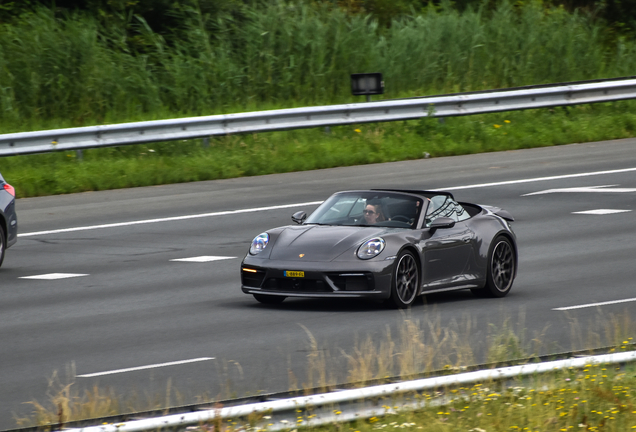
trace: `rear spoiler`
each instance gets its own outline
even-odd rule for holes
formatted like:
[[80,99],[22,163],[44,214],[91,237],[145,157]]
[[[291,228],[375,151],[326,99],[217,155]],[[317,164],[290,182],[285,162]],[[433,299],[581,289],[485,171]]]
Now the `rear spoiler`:
[[497,207],[485,205],[481,205],[481,207],[488,210],[498,216],[508,221],[512,222],[514,221],[514,217],[507,210]]

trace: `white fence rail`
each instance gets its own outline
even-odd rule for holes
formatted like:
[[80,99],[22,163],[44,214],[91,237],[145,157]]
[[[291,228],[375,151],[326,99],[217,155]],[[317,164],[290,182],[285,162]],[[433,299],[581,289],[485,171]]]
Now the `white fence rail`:
[[252,415],[252,429],[274,431],[293,428],[297,426],[318,425],[379,416],[395,411],[395,407],[414,409],[427,403],[425,398],[395,399],[402,395],[431,390],[438,390],[451,386],[458,386],[492,380],[514,379],[538,374],[602,364],[622,364],[636,361],[636,351],[601,355],[492,369],[376,386],[301,397],[186,413],[113,424],[106,424],[74,429],[65,429],[65,432],[136,432],[175,429],[212,423],[216,420],[226,420],[231,419],[238,422]]
[[152,121],[74,128],[8,134],[0,135],[0,156],[48,152],[59,150],[78,150],[97,147],[126,145],[175,140],[183,140],[241,133],[251,133],[293,129],[416,119],[428,116],[443,117],[602,102],[606,102],[636,98],[636,78],[559,84],[552,86],[537,86],[524,88],[397,100],[265,111]]

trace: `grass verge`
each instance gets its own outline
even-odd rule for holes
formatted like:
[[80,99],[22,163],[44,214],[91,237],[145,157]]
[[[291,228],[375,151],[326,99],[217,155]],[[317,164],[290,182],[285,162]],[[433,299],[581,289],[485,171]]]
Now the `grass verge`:
[[380,418],[376,417],[351,423],[337,424],[311,429],[316,432],[331,431],[348,432],[368,432],[381,430],[430,431],[440,432],[461,431],[481,432],[510,431],[627,431],[636,429],[636,407],[633,399],[636,395],[636,380],[633,366],[626,368],[589,365],[585,369],[565,371],[533,378],[529,383],[503,389],[496,383],[482,383],[452,389],[446,393],[434,392],[421,395],[428,407],[415,411],[398,413]]
[[433,157],[508,150],[632,137],[636,135],[636,101],[622,101],[613,103],[447,118],[442,121],[432,118],[411,121],[335,127],[328,134],[323,128],[259,134],[226,136],[213,139],[207,148],[198,140],[85,150],[79,160],[76,151],[0,158],[0,172],[16,189],[18,197],[28,197],[239,177]]
[[[562,430],[578,429],[589,430],[625,431],[636,425],[636,408],[631,400],[636,394],[636,378],[633,366],[626,369],[591,365],[581,370],[573,369],[535,376],[510,389],[496,382],[485,382],[463,387],[446,389],[417,395],[426,403],[425,409],[313,429],[364,432],[387,428],[395,429],[447,431]],[[509,317],[481,332],[474,319],[467,316],[444,324],[437,312],[428,310],[423,320],[407,314],[401,315],[395,331],[388,326],[383,334],[370,334],[358,339],[349,350],[334,348],[317,341],[307,328],[309,346],[305,379],[299,381],[290,369],[289,388],[301,394],[313,389],[327,391],[346,383],[353,387],[385,382],[399,375],[402,379],[458,373],[468,369],[477,362],[487,362],[492,366],[519,363],[519,359],[537,358],[538,352],[556,352],[557,348],[547,348],[543,342],[547,328],[530,336],[524,329],[525,317],[522,313],[514,323]],[[19,426],[39,426],[151,410],[160,410],[185,403],[182,396],[168,381],[165,394],[145,395],[122,395],[109,388],[94,387],[80,391],[74,380],[74,370],[69,368],[66,382],[55,375],[50,382],[50,391],[44,402],[31,401],[32,415],[16,419]],[[599,315],[596,319],[584,326],[575,318],[569,319],[571,329],[580,337],[573,339],[573,349],[581,350],[580,341],[585,339],[588,350],[600,343],[613,346],[612,351],[633,350],[636,327],[628,315]],[[216,398],[200,396],[200,403],[214,403],[233,391],[228,388]],[[244,430],[235,422],[227,421],[221,430]],[[219,429],[218,425],[204,429]]]

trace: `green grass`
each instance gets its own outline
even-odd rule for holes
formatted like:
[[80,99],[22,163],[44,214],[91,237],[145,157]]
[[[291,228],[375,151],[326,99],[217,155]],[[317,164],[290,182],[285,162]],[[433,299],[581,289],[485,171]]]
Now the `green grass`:
[[636,387],[635,368],[631,366],[623,370],[619,367],[590,365],[586,368],[535,377],[528,382],[520,382],[516,387],[503,389],[497,382],[486,382],[452,389],[443,395],[437,392],[426,393],[420,398],[432,406],[415,411],[343,424],[335,424],[324,427],[302,429],[314,432],[367,432],[392,430],[445,432],[458,431],[487,432],[507,431],[616,431],[624,432],[636,429]]
[[207,149],[199,140],[85,150],[80,161],[75,151],[0,158],[0,172],[16,189],[18,197],[27,197],[238,177],[422,158],[427,154],[434,157],[497,151],[631,137],[636,133],[636,102],[617,102],[615,103],[448,118],[441,122],[437,119],[427,118],[417,121],[367,124],[332,128],[328,134],[323,128],[258,134],[229,136],[212,139]]

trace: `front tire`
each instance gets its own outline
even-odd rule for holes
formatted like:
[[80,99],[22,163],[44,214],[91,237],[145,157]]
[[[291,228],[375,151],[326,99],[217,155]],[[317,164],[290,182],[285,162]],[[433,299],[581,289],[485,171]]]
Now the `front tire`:
[[516,258],[514,246],[508,238],[503,236],[499,236],[493,241],[493,245],[488,258],[486,281],[484,288],[472,291],[478,296],[497,297],[503,297],[507,295],[512,286],[516,271]]
[[391,288],[391,295],[388,302],[393,306],[399,308],[406,308],[412,305],[416,298],[418,293],[420,280],[419,270],[415,255],[409,251],[404,251],[398,256],[393,272]]
[[265,304],[278,304],[282,303],[285,299],[287,297],[281,296],[266,295],[260,294],[253,294],[254,298],[259,302]]

